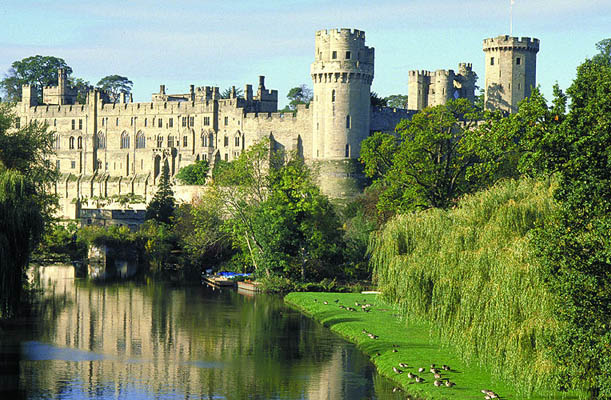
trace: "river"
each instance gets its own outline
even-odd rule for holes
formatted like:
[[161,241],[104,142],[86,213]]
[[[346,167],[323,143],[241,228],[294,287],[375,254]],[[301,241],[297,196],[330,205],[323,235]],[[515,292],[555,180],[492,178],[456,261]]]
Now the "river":
[[356,348],[317,323],[286,306],[279,297],[238,293],[234,290],[216,290],[200,285],[175,287],[158,282],[97,284],[84,279],[75,279],[73,267],[53,266],[36,269],[35,280],[41,288],[33,315],[5,324],[0,333],[0,398],[50,399],[371,399],[401,398],[390,382],[379,376],[365,355]]

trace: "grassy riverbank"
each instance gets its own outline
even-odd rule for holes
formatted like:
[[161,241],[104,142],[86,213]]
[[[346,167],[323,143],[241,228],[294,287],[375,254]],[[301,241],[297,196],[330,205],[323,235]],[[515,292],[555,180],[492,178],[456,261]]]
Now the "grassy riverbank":
[[[523,399],[562,398],[562,393],[539,393],[525,398],[511,382],[496,380],[488,370],[474,365],[469,365],[462,361],[457,351],[442,346],[440,341],[431,339],[431,327],[425,322],[407,323],[399,317],[399,311],[374,295],[335,293],[290,293],[285,298],[286,302],[322,323],[333,331],[350,341],[356,343],[363,352],[370,356],[379,373],[396,382],[406,393],[428,399],[484,399],[481,389],[489,389],[508,399]],[[450,371],[441,371],[441,376],[457,384],[453,387],[435,387],[433,374],[429,370],[431,364],[436,364],[440,369],[444,363],[451,367]],[[408,377],[408,371],[425,378],[423,383],[418,383]],[[365,312],[354,303],[371,304],[370,312]],[[365,330],[379,337],[373,340],[362,331]],[[358,311],[348,311],[338,306],[354,307]],[[402,374],[394,373],[393,366],[403,370]],[[400,367],[398,363],[407,363],[407,368]],[[420,367],[426,368],[424,373],[417,372]],[[563,398],[579,398],[575,395],[568,396]]]

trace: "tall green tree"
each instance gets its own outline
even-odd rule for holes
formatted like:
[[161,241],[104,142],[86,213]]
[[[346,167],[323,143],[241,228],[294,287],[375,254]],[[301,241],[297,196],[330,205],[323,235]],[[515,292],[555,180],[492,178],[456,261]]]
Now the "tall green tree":
[[0,87],[5,94],[3,98],[8,101],[16,102],[21,100],[21,86],[25,84],[33,85],[37,89],[39,103],[42,103],[42,88],[46,86],[58,85],[58,81],[57,72],[59,67],[65,69],[68,75],[72,74],[72,70],[61,57],[45,56],[37,55],[13,62],[8,72],[0,82]]
[[598,44],[601,53],[578,67],[576,79],[567,91],[570,101],[569,111],[562,124],[562,129],[551,131],[543,141],[554,145],[548,147],[549,162],[545,165],[549,173],[558,173],[560,184],[554,195],[560,206],[558,215],[541,229],[536,237],[536,249],[541,261],[547,270],[546,280],[556,297],[556,313],[560,323],[557,334],[551,340],[552,355],[556,361],[560,388],[584,388],[589,390],[592,398],[611,398],[611,154],[611,53],[608,39]]
[[147,207],[146,212],[145,219],[148,220],[152,219],[164,224],[170,224],[172,221],[173,214],[176,207],[176,202],[175,200],[169,173],[169,166],[166,160],[163,166],[161,175],[157,190],[153,198]]
[[304,84],[300,85],[300,86],[290,89],[287,95],[287,98],[289,101],[288,107],[291,111],[296,109],[298,104],[309,104],[313,97],[313,93],[311,88],[310,88]]
[[405,211],[433,207],[449,207],[456,198],[477,188],[481,184],[479,176],[473,175],[471,169],[481,161],[477,153],[471,146],[467,146],[466,138],[473,134],[473,129],[482,116],[466,99],[459,99],[440,106],[428,108],[415,115],[411,121],[404,120],[396,126],[396,135],[377,133],[363,142],[361,150],[361,160],[365,165],[365,174],[374,180],[374,184],[380,191],[378,207],[381,211]]
[[236,97],[243,97],[243,89],[239,88],[232,87],[229,87],[227,88],[221,92],[220,97],[223,99],[229,99],[231,96],[232,90],[235,88],[235,93]]
[[20,304],[25,283],[25,272],[32,249],[37,245],[44,230],[45,223],[50,220],[55,203],[55,198],[45,192],[45,187],[55,179],[55,174],[45,157],[53,153],[50,136],[46,131],[46,126],[37,124],[27,125],[17,130],[11,129],[14,124],[14,117],[6,103],[0,106],[0,228],[0,291],[0,319],[12,317]]
[[370,95],[370,102],[371,106],[378,107],[385,107],[389,104],[388,103],[387,99],[385,98],[380,97],[377,92],[371,92]]
[[397,108],[407,109],[408,105],[408,96],[406,95],[396,94],[398,95],[391,95],[386,97],[385,99],[388,107]]
[[111,102],[115,103],[119,102],[122,93],[127,94],[131,93],[133,82],[126,77],[118,75],[110,75],[103,78],[97,83],[97,87],[106,91],[108,94]]

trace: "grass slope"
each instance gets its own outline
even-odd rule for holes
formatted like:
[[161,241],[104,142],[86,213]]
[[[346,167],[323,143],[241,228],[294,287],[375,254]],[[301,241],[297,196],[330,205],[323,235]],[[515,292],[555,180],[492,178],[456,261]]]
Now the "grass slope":
[[[440,341],[431,340],[431,326],[425,322],[411,322],[407,324],[399,317],[400,311],[374,295],[334,293],[289,293],[284,301],[320,322],[344,338],[357,344],[364,353],[370,356],[379,373],[395,382],[408,394],[428,399],[484,399],[481,389],[490,389],[507,399],[578,398],[557,393],[541,393],[525,398],[511,382],[495,380],[490,372],[480,367],[466,364],[460,357],[458,351],[442,346]],[[443,364],[451,366],[451,371],[441,371],[442,378],[448,378],[457,385],[451,388],[433,386],[434,376],[428,371],[434,362],[440,369]],[[424,382],[418,383],[407,377],[408,371],[425,378]],[[367,313],[362,311],[360,306],[356,306],[355,302],[372,304],[371,311]],[[363,329],[378,336],[375,340],[362,333]],[[342,310],[339,305],[354,307],[357,311]],[[403,374],[398,374],[393,371],[393,366],[403,370]],[[408,368],[399,368],[399,363],[408,363]],[[418,373],[418,367],[424,367],[426,372]]]

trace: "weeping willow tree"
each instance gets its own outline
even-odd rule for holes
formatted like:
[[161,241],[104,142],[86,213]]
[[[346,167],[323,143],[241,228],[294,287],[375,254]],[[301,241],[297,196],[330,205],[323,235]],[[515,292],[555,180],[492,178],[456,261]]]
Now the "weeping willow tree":
[[385,298],[401,306],[407,321],[420,320],[431,322],[435,333],[446,343],[459,348],[464,359],[490,366],[495,373],[506,380],[515,382],[526,392],[551,386],[554,366],[545,344],[548,337],[555,334],[559,322],[552,316],[553,300],[544,283],[542,269],[529,250],[532,229],[548,219],[556,207],[552,197],[553,185],[548,181],[523,180],[503,182],[491,189],[463,198],[455,209],[445,210],[434,209],[395,217],[378,233],[371,237],[370,248],[375,278]]
[[22,299],[25,277],[25,270],[32,250],[38,242],[46,224],[51,221],[56,201],[54,196],[48,193],[45,189],[56,177],[56,173],[49,160],[48,155],[53,153],[52,142],[52,135],[48,133],[46,125],[29,123],[19,129],[15,129],[15,118],[8,104],[0,104],[0,319],[9,318],[14,315]]
[[0,224],[2,228],[0,232],[0,318],[8,318],[12,316],[20,303],[25,280],[25,269],[27,265],[31,248],[40,236],[44,225],[40,206],[33,200],[33,186],[20,172],[0,168]]

